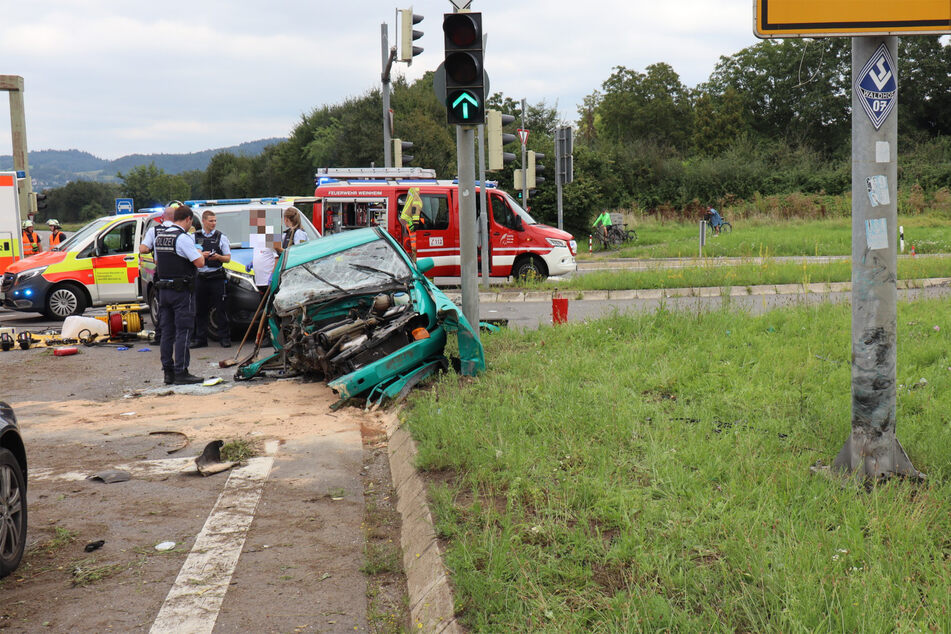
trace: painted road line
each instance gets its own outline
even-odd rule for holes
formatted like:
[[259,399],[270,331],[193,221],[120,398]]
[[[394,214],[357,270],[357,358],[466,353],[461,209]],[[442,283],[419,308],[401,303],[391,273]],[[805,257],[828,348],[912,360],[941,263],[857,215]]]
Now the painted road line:
[[211,633],[241,552],[259,500],[275,458],[270,457],[250,459],[248,464],[232,471],[225,486],[195,543],[150,630],[152,634]]

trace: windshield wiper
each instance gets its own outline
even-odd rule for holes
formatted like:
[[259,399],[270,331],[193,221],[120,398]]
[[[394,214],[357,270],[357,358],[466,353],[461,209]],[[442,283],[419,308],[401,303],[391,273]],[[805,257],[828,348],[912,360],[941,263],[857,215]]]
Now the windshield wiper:
[[364,270],[383,274],[389,277],[394,281],[400,282],[400,279],[396,275],[391,272],[377,268],[368,265],[352,263],[348,266],[361,270]]
[[345,289],[329,281],[312,271],[304,265],[303,269],[314,277],[319,281],[327,285],[332,287],[337,290],[345,293],[350,292]]

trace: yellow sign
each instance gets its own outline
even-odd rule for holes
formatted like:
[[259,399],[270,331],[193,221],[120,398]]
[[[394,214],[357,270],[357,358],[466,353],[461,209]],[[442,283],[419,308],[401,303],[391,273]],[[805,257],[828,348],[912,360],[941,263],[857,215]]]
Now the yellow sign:
[[951,0],[755,0],[754,34],[761,38],[832,36],[855,36],[875,34],[888,35],[916,35],[951,33]]

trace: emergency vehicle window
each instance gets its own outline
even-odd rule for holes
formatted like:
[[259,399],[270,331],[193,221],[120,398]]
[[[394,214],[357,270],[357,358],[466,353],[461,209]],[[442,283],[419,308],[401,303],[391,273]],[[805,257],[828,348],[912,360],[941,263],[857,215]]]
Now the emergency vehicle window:
[[126,222],[115,227],[99,238],[99,256],[118,254],[129,254],[133,252],[134,248],[134,243],[135,222]]
[[521,229],[521,223],[516,215],[504,200],[493,195],[490,200],[490,204],[493,218],[496,223],[513,231]]
[[[448,229],[449,225],[449,208],[447,195],[443,194],[421,194],[423,206],[420,214],[422,222],[422,228],[437,230]],[[406,201],[406,194],[401,194],[397,200],[398,208],[401,212]]]

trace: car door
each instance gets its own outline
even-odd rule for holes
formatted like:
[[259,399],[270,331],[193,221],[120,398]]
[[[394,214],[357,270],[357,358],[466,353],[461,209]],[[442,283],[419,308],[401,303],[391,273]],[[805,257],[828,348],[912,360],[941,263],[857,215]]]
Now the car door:
[[138,296],[137,284],[138,274],[137,231],[139,222],[135,218],[114,223],[97,237],[93,263],[94,279],[100,303],[111,303],[134,302]]
[[[420,197],[423,203],[420,213],[421,224],[417,229],[417,258],[431,257],[436,265],[426,274],[430,277],[459,275],[460,258],[458,224],[455,222],[456,214],[450,213],[450,199],[448,190],[425,189],[421,188]],[[397,215],[401,212],[406,201],[407,191],[401,191],[397,198]],[[408,253],[410,248],[408,238],[404,236],[402,241]]]
[[490,276],[509,276],[515,258],[521,250],[520,235],[522,228],[521,221],[506,201],[503,196],[495,192],[489,192],[489,205],[491,213],[489,218],[488,227],[492,254]]

